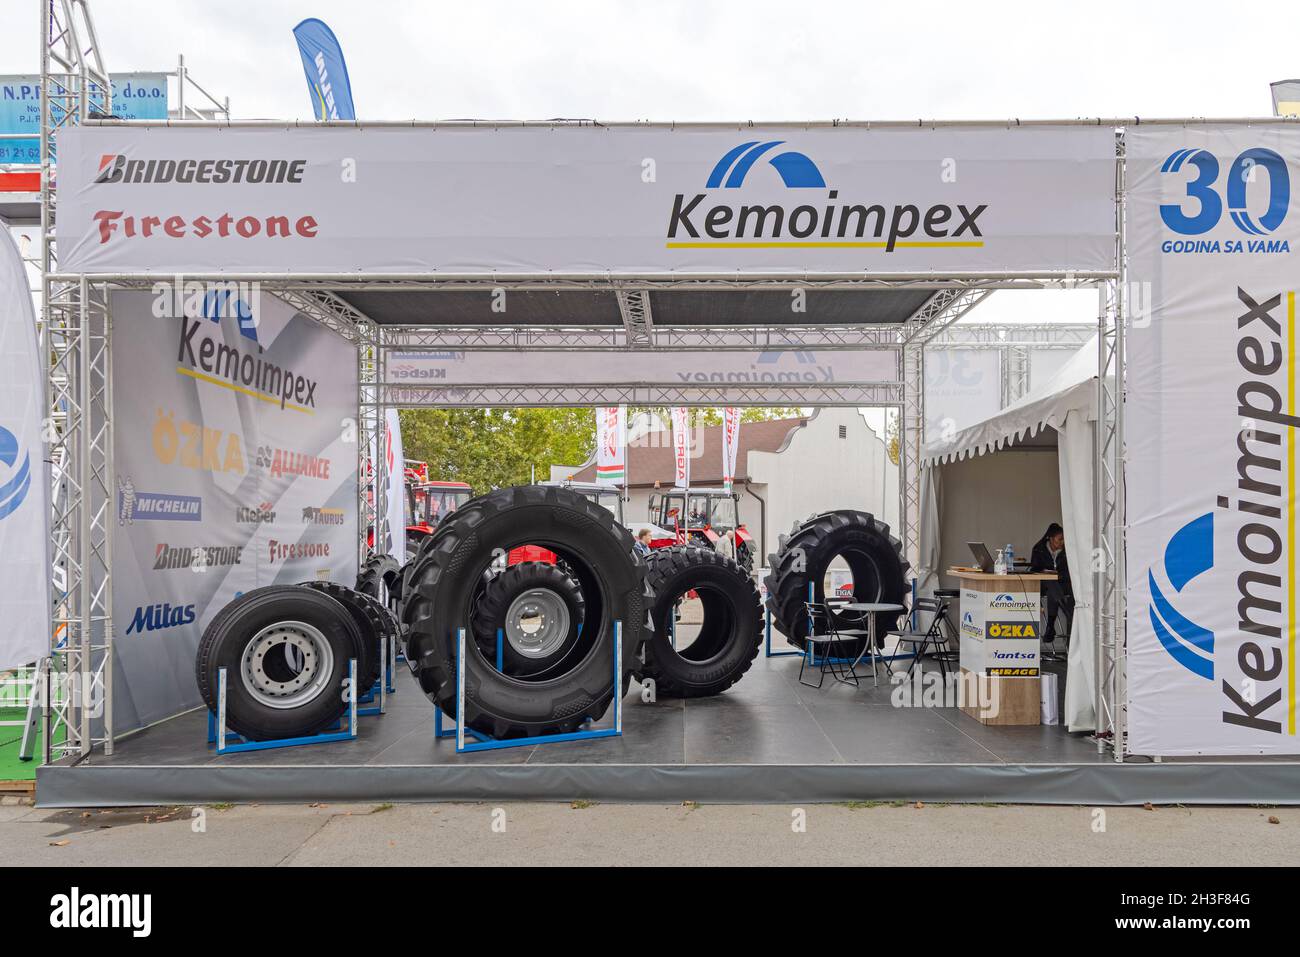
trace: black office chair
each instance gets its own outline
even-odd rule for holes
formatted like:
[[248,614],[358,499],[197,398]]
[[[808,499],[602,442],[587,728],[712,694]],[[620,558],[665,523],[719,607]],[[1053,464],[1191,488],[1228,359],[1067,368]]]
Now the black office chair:
[[[805,602],[809,626],[798,679],[800,683],[808,687],[821,688],[828,672],[837,680],[858,686],[859,682],[851,655],[846,655],[845,641],[851,640],[836,631],[835,616],[825,603]],[[807,668],[815,668],[818,672],[817,684],[804,680],[804,673]],[[816,660],[820,649],[821,661]]]
[[946,681],[951,653],[946,646],[948,640],[943,624],[947,619],[949,599],[936,597],[916,599],[914,610],[919,624],[923,615],[931,615],[929,623],[924,629],[912,628],[891,631],[886,634],[896,638],[898,644],[912,646],[913,658],[907,672],[908,678],[927,653],[939,663],[941,673]]

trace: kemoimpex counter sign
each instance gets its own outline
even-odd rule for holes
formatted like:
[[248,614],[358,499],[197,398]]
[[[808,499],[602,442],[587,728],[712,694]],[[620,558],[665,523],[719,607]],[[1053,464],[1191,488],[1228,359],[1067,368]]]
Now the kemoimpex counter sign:
[[1126,409],[1128,541],[1128,700],[1131,752],[1163,755],[1300,753],[1296,714],[1297,544],[1297,338],[1296,295],[1300,277],[1293,251],[1300,236],[1300,213],[1294,200],[1300,130],[1267,125],[1136,130],[1127,133],[1131,277]]
[[807,274],[1098,271],[1114,269],[1114,131],[1101,127],[877,129],[866,128],[591,126],[489,128],[452,126],[433,128],[243,128],[221,129],[80,127],[60,133],[60,268],[88,272],[536,275]]

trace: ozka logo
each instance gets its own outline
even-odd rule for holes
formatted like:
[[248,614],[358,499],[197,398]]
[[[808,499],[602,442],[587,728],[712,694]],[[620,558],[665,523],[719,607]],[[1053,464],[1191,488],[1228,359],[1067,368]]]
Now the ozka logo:
[[[901,247],[983,247],[978,219],[988,208],[986,204],[976,206],[937,204],[924,209],[911,204],[851,203],[841,202],[839,190],[829,189],[823,202],[733,204],[725,199],[707,206],[711,193],[676,194],[668,222],[667,249],[741,248],[878,248],[890,253]],[[745,186],[770,193],[776,181],[803,200],[807,190],[828,188],[820,167],[806,154],[792,150],[772,152],[785,141],[748,141],[733,147],[714,164],[705,184],[705,190],[739,190]],[[756,175],[755,166],[773,169],[776,177]],[[909,239],[919,233],[926,238]]]

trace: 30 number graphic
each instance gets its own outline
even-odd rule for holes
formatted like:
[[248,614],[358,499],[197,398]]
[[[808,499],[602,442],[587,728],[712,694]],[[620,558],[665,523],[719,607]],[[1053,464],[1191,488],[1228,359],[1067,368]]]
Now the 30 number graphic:
[[[1241,153],[1234,161],[1226,178],[1226,203],[1231,219],[1241,231],[1250,235],[1265,235],[1277,229],[1285,218],[1290,202],[1289,172],[1286,163],[1278,153],[1266,148],[1252,148]],[[1220,173],[1220,163],[1214,155],[1203,149],[1182,149],[1171,154],[1162,165],[1161,173],[1179,173],[1185,165],[1194,167],[1196,175],[1184,184],[1188,201],[1181,204],[1161,204],[1161,218],[1169,229],[1184,235],[1201,235],[1216,227],[1222,218],[1225,197],[1214,187]],[[1256,220],[1247,208],[1248,184],[1257,181],[1260,169],[1267,176],[1269,203],[1265,212]]]

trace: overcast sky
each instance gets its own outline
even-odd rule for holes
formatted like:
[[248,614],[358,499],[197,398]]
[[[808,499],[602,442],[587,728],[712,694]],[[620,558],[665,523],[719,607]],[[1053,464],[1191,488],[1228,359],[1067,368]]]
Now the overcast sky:
[[[1059,117],[1110,115],[1268,115],[1270,80],[1300,75],[1300,54],[1292,36],[1300,19],[1295,3],[1130,0],[1126,2],[837,2],[810,0],[725,2],[661,0],[582,2],[479,0],[469,3],[332,0],[91,0],[109,71],[169,70],[182,52],[198,81],[231,101],[237,117],[311,118],[310,100],[290,28],[303,17],[319,16],[332,26],[344,47],[360,118],[390,119],[471,117],[727,120]],[[2,0],[4,29],[0,33],[0,74],[38,70],[38,0]]]

